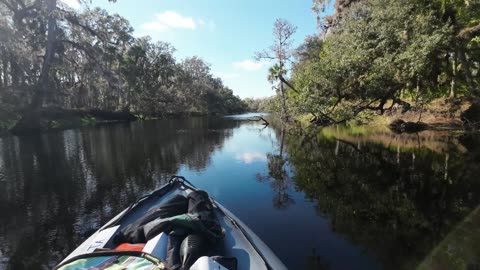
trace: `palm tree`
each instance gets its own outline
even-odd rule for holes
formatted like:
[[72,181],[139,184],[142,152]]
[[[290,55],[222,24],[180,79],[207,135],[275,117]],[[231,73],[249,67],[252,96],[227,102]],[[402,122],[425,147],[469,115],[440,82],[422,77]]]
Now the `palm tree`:
[[281,104],[282,109],[281,116],[282,120],[288,120],[288,114],[286,104],[286,99],[285,92],[283,75],[287,74],[286,73],[286,71],[280,64],[276,64],[269,68],[268,78],[267,76],[267,78],[269,82],[274,83],[275,81],[279,81],[279,85],[278,87],[274,86],[273,88],[280,94],[281,98]]

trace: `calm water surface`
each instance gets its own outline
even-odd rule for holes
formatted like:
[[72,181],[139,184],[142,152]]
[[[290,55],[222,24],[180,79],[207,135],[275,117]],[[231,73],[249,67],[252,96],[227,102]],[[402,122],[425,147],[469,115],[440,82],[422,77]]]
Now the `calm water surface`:
[[386,131],[373,132],[369,130],[336,128],[302,131],[295,129],[286,130],[270,126],[264,129],[260,122],[243,121],[235,117],[148,121],[72,130],[25,137],[0,137],[0,269],[50,269],[95,230],[140,196],[162,185],[171,174],[183,175],[198,187],[204,189],[241,219],[266,242],[290,269],[447,269],[454,266],[478,267],[480,260],[479,238],[480,212],[477,208],[480,201],[480,141],[477,135],[436,132],[427,132],[411,135],[396,135]]

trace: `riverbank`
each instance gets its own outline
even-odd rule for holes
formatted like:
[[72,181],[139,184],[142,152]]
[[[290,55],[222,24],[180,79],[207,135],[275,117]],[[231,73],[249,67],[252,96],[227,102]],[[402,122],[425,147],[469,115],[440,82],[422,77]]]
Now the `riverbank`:
[[[30,113],[30,118],[27,122],[18,115],[11,116],[2,120],[2,125],[0,125],[0,136],[11,134],[18,135],[25,135],[39,133],[49,131],[60,130],[101,125],[111,123],[130,122],[140,120],[169,119],[178,119],[190,117],[215,116],[218,114],[211,114],[195,112],[171,113],[158,114],[154,115],[136,114],[126,111],[120,111],[114,112],[95,109],[83,110],[71,110],[56,108],[47,108]],[[25,121],[25,123],[20,122]]]
[[[393,106],[391,110],[385,111],[384,114],[378,114],[370,111],[363,115],[355,119],[348,122],[349,125],[376,129],[389,128],[393,131],[399,133],[414,133],[425,130],[441,131],[444,130],[466,130],[477,129],[480,118],[480,106],[472,104],[471,100],[464,98],[450,99],[440,98],[432,101],[427,104],[418,104],[414,106],[408,111],[404,112],[402,107],[398,105]],[[313,115],[302,115],[295,118],[304,125],[312,125]]]
[[472,102],[470,100],[461,98],[457,99],[450,99],[440,98],[432,101],[427,104],[422,104],[414,106],[411,110],[404,112],[398,107],[377,118],[384,118],[379,121],[387,123],[391,129],[397,132],[402,132],[413,133],[424,130],[461,130],[471,128],[469,125],[477,121],[480,115],[474,113],[467,117],[465,116],[472,106]]
[[125,111],[114,112],[95,109],[83,110],[72,110],[57,108],[44,108],[42,109],[28,112],[21,118],[8,120],[8,125],[4,125],[1,133],[6,134],[11,133],[17,135],[26,135],[53,130],[74,128],[86,126],[96,126],[94,125],[115,122],[128,122],[137,120],[138,117],[129,112]]

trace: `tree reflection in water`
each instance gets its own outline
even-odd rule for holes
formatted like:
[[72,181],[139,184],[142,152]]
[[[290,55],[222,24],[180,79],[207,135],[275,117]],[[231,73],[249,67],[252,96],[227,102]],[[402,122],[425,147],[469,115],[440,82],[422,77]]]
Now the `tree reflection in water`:
[[[261,126],[229,119],[194,118],[180,120],[150,121],[60,132],[32,136],[0,138],[0,269],[49,269],[69,253],[88,235],[138,197],[161,185],[166,178],[180,170],[213,178],[221,174],[230,181],[197,182],[213,192],[218,191],[218,198],[241,216],[291,269],[365,268],[416,269],[420,262],[429,270],[445,264],[446,259],[430,263],[440,257],[472,267],[479,261],[478,234],[479,214],[470,214],[480,203],[480,141],[478,135],[463,135],[447,133],[423,133],[411,135],[345,133],[340,129],[303,131],[299,129],[283,129],[273,124],[262,132],[254,129]],[[258,150],[262,158],[249,163],[236,163],[236,153],[244,151],[245,143]],[[260,171],[256,179],[270,186],[245,178]],[[247,201],[244,194],[252,194],[256,199]],[[292,233],[291,228],[298,225],[298,229]],[[258,211],[249,212],[259,206]]]
[[[401,143],[404,139],[391,137],[400,135],[389,135],[391,140],[399,143],[386,145],[365,141],[358,135],[325,136],[319,129],[308,132],[293,130],[286,133],[285,144],[291,166],[295,168],[292,178],[296,189],[305,193],[307,198],[316,202],[316,209],[319,215],[328,217],[332,229],[348,238],[349,242],[355,243],[377,258],[385,269],[414,269],[440,241],[480,203],[480,171],[478,146],[480,142],[476,136],[464,138],[457,135],[447,140],[443,139],[427,148],[428,141],[413,147]],[[476,254],[468,259],[480,260],[480,254]],[[462,145],[449,145],[453,142],[462,142]],[[274,158],[271,162],[274,169],[277,162]],[[436,147],[441,143],[443,147]]]
[[314,249],[312,249],[311,254],[307,256],[306,263],[306,269],[304,270],[326,270],[330,269],[329,265],[322,262],[321,257],[318,255],[316,250]]
[[294,199],[292,197],[289,193],[291,187],[292,181],[287,171],[288,169],[287,158],[284,152],[285,130],[283,126],[280,133],[280,139],[279,143],[280,145],[278,153],[267,153],[267,159],[268,175],[257,174],[256,179],[261,182],[271,182],[271,186],[275,193],[273,200],[273,206],[277,209],[287,209],[291,205],[295,203]]
[[205,118],[152,121],[111,125],[96,128],[71,130],[23,137],[10,137],[0,138],[0,168],[2,180],[0,188],[0,269],[31,270],[52,268],[72,251],[86,237],[140,196],[151,191],[164,183],[168,177],[176,173],[181,165],[199,171],[209,165],[211,153],[222,146],[224,141],[230,137],[232,129],[239,126],[239,122],[220,119],[212,120]]

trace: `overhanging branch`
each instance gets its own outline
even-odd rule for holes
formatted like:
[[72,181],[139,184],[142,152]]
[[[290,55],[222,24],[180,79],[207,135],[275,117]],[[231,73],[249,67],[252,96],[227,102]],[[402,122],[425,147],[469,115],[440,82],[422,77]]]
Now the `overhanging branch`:
[[478,25],[470,27],[467,27],[461,30],[457,36],[457,38],[463,40],[467,41],[471,39],[476,36],[480,35],[480,24],[478,24]]
[[278,77],[280,80],[280,81],[284,83],[296,93],[298,94],[299,92],[286,80],[284,78],[280,73],[278,76]]

